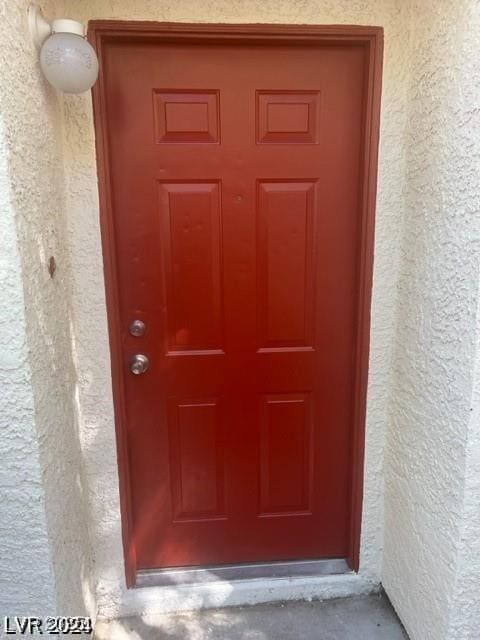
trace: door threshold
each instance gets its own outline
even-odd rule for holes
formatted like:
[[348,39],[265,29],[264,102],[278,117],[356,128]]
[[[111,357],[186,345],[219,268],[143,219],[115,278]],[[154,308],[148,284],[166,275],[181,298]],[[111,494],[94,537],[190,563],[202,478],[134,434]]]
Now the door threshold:
[[345,559],[331,559],[275,562],[263,563],[235,564],[200,567],[190,567],[144,570],[137,571],[135,587],[140,588],[173,585],[182,585],[226,581],[245,580],[267,578],[278,578],[324,576],[350,573],[351,569]]

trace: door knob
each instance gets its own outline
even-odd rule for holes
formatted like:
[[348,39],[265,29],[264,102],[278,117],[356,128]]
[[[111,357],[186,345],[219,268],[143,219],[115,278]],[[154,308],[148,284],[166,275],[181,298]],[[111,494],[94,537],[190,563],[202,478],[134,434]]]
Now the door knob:
[[135,354],[130,361],[130,370],[134,375],[138,375],[142,374],[146,372],[149,366],[149,359],[146,355],[142,354]]

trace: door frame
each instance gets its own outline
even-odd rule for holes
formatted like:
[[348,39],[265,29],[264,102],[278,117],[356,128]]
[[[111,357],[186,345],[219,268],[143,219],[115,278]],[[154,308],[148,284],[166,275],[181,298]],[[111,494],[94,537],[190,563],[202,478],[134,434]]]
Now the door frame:
[[355,374],[353,408],[350,496],[349,551],[346,561],[354,572],[359,571],[364,471],[365,428],[369,351],[371,297],[373,270],[374,236],[383,52],[383,28],[344,25],[220,24],[165,23],[110,20],[93,20],[88,24],[88,39],[97,52],[100,68],[98,80],[92,91],[97,163],[101,230],[110,349],[120,493],[120,504],[126,580],[127,587],[135,587],[137,574],[135,552],[132,542],[132,524],[124,388],[125,363],[122,356],[122,331],[119,314],[119,289],[114,238],[114,216],[112,202],[104,69],[104,45],[113,41],[210,42],[262,43],[267,46],[279,43],[320,45],[347,44],[364,47],[367,59],[364,85],[363,126],[359,209],[361,239],[358,263],[356,344],[354,359]]

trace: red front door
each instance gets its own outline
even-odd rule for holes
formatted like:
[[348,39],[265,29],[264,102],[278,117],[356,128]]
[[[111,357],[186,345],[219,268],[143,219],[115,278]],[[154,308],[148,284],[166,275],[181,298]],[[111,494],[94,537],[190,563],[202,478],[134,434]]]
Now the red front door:
[[[354,44],[290,45],[286,43],[127,41],[107,43],[102,56],[112,212],[111,234],[114,245],[123,378],[121,411],[126,422],[127,484],[132,548],[137,569],[348,556],[350,542],[354,392],[360,271],[362,158],[365,125],[367,57],[364,48]],[[139,376],[129,372],[130,360],[136,353],[148,356],[149,369]],[[145,334],[135,337],[128,329],[135,319],[144,322]]]

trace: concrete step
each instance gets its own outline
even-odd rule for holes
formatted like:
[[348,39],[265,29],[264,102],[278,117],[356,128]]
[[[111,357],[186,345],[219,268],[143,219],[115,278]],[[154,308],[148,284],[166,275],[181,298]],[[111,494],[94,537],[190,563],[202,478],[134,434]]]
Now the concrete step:
[[96,624],[94,639],[100,640],[315,640],[409,640],[385,594],[374,595],[331,600],[306,602],[302,601],[196,611],[187,613],[125,618],[109,621],[101,621]]

